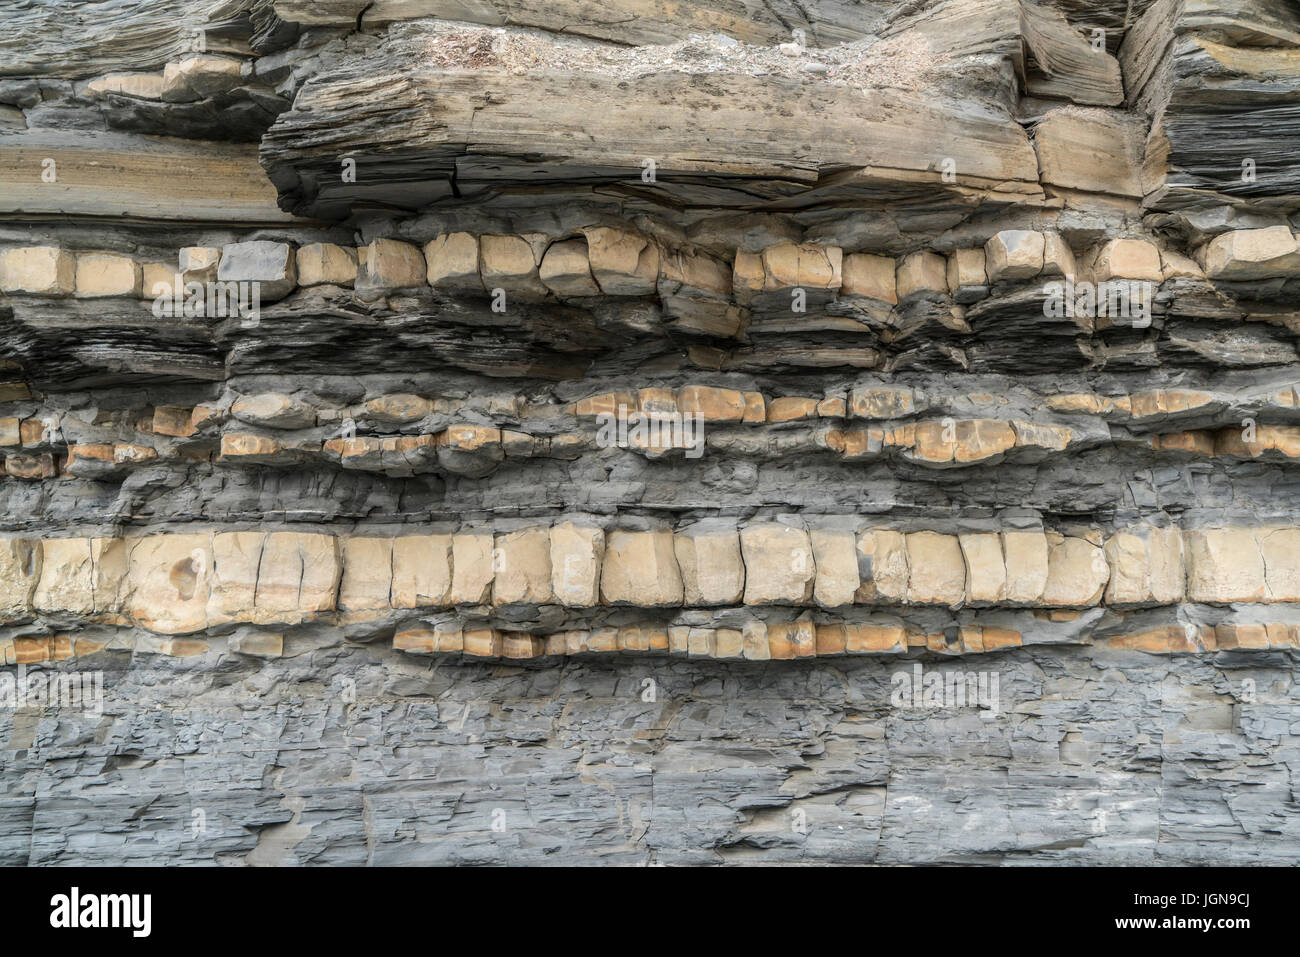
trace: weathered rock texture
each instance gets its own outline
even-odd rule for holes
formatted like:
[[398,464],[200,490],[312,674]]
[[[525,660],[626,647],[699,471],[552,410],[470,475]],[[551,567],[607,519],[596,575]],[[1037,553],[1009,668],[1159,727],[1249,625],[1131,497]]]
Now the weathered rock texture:
[[[1291,863],[1300,859],[1294,768],[1300,763],[1300,356],[1300,13],[1270,0],[680,3],[391,0],[136,0],[78,19],[53,2],[22,5],[0,42],[0,863]],[[21,696],[33,675],[49,689],[88,682],[90,704]]]

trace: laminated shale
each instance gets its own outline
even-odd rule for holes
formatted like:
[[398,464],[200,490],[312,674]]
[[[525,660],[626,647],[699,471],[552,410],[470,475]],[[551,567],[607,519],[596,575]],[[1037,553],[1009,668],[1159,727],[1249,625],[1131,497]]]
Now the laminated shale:
[[111,3],[10,2],[0,37],[0,781],[0,864],[1295,863],[1299,858],[1300,618],[1300,7],[1284,0],[773,2],[618,0],[121,0]]

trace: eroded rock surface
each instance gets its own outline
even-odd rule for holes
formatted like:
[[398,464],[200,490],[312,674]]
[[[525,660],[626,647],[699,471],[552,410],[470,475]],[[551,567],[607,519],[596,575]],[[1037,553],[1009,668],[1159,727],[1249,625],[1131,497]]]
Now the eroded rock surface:
[[66,4],[24,3],[0,39],[0,635],[0,863],[1293,863],[1300,855],[1293,805],[1300,637],[1300,167],[1300,14],[1269,0],[941,0],[795,3],[362,0],[150,0],[70,18]]

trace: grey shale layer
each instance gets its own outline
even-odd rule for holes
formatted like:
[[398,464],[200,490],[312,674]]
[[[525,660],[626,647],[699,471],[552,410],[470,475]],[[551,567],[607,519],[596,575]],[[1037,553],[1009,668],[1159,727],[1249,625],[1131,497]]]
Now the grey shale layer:
[[1300,5],[1286,0],[601,0],[3,0],[0,15],[0,864],[1294,863],[1300,860],[1300,685]]

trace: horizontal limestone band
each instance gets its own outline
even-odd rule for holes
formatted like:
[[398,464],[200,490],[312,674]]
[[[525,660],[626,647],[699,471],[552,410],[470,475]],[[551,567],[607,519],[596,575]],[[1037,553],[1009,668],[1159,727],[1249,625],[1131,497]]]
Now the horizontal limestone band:
[[[695,458],[713,454],[766,452],[773,459],[828,453],[856,463],[891,457],[925,468],[954,468],[995,464],[1024,451],[1035,462],[1086,444],[1095,449],[1101,442],[1098,431],[1020,420],[922,420],[900,426],[845,429],[818,423],[755,439],[732,431],[708,431],[693,422],[624,430],[623,436],[592,429],[545,435],[478,425],[454,425],[436,433],[324,439],[280,438],[246,432],[224,432],[216,457],[202,438],[190,443],[163,439],[151,445],[123,442],[67,445],[65,455],[39,431],[28,444],[3,456],[3,474],[27,482],[69,477],[76,480],[119,481],[134,468],[213,461],[224,467],[337,467],[350,471],[377,472],[396,477],[433,473],[483,477],[508,460],[536,458],[574,459],[585,453],[619,444],[654,459],[676,452]],[[1300,460],[1300,426],[1260,425],[1246,431],[1236,427],[1157,433],[1144,439],[1155,452],[1209,458]],[[21,444],[23,433],[43,425],[40,419],[0,419],[0,447]],[[1108,441],[1131,445],[1137,440],[1127,437]]]
[[221,247],[183,247],[175,263],[143,262],[121,253],[71,250],[45,245],[0,248],[0,292],[59,297],[170,297],[177,282],[257,282],[260,302],[274,302],[298,288],[325,284],[354,288],[363,296],[426,287],[453,293],[486,293],[498,288],[528,300],[572,300],[595,296],[658,296],[678,324],[715,335],[732,336],[743,326],[740,313],[723,305],[749,307],[766,295],[797,289],[894,304],[914,294],[935,293],[965,305],[986,296],[991,283],[1070,277],[1093,283],[1120,279],[1156,283],[1175,278],[1252,281],[1300,276],[1300,242],[1286,225],[1223,232],[1194,252],[1195,260],[1145,239],[1115,238],[1075,254],[1059,233],[1003,229],[981,246],[940,251],[921,250],[898,259],[834,246],[782,242],[753,253],[739,248],[729,262],[698,251],[666,249],[648,235],[609,227],[590,227],[568,236],[447,233],[421,246],[380,238],[359,249],[324,243],[235,242]]
[[[747,620],[728,628],[654,624],[569,630],[539,634],[493,628],[460,619],[398,628],[391,643],[395,651],[417,655],[460,656],[481,660],[551,659],[588,654],[641,654],[758,661],[849,655],[888,655],[931,653],[948,656],[994,653],[1032,643],[1017,629],[975,623],[946,628],[940,632],[914,630],[894,620],[812,622],[805,616],[802,620],[779,622]],[[257,657],[278,657],[286,653],[286,636],[280,631],[243,628],[226,637],[168,637],[134,634],[78,636],[65,634],[0,640],[0,666],[61,661],[120,651],[190,658],[226,651]],[[1066,643],[1158,654],[1279,651],[1300,648],[1300,625],[1288,622],[1177,624],[1094,638],[1086,634]]]
[[[525,403],[519,395],[490,396],[487,407],[514,426],[446,422],[463,407],[452,399],[408,393],[387,393],[346,408],[316,408],[294,394],[269,392],[246,395],[227,405],[145,407],[127,418],[132,435],[115,426],[87,441],[65,444],[61,428],[70,418],[79,430],[85,423],[71,411],[40,410],[26,417],[0,416],[0,447],[6,476],[37,482],[56,477],[116,481],[136,467],[214,461],[223,466],[330,467],[400,476],[441,472],[482,477],[505,461],[534,457],[570,459],[615,443],[654,458],[684,449],[695,457],[713,453],[790,457],[833,452],[854,463],[893,456],[925,468],[949,468],[1000,462],[1019,453],[1032,460],[1107,443],[1130,446],[1141,441],[1157,451],[1181,455],[1281,461],[1300,459],[1300,425],[1254,422],[1258,414],[1296,422],[1300,396],[1294,387],[1269,387],[1249,393],[1160,390],[1113,396],[1077,393],[1044,396],[1041,401],[1063,420],[939,417],[955,403],[977,401],[982,394],[941,396],[905,387],[863,386],[816,396],[779,396],[700,384],[595,394],[571,404]],[[1172,431],[1176,418],[1223,419],[1233,425]],[[578,418],[579,429],[554,431],[560,415]],[[746,431],[777,426],[756,436]]]
[[1300,602],[1300,527],[1178,529],[1146,525],[1086,538],[1041,530],[982,531],[956,534],[853,527],[849,518],[831,529],[757,520],[740,526],[712,519],[680,528],[604,529],[595,517],[498,531],[487,527],[391,537],[288,531],[205,531],[118,538],[0,538],[0,614],[6,622],[41,616],[138,625],[163,634],[187,634],[234,623],[291,624],[338,615],[344,623],[397,617],[405,610],[473,607],[717,607],[733,605],[839,608],[855,605],[1086,608],[1104,603],[1118,608],[1193,603]]
[[[594,653],[656,653],[720,659],[774,660],[845,655],[902,654],[913,650],[948,655],[984,654],[1024,645],[1023,634],[1010,628],[975,625],[961,627],[950,633],[921,633],[897,625],[853,622],[825,623],[802,620],[790,622],[749,621],[739,628],[634,626],[565,631],[541,636],[450,622],[432,627],[413,627],[396,632],[392,647],[402,652],[520,660]],[[1111,648],[1158,653],[1188,653],[1283,650],[1300,647],[1300,626],[1287,623],[1168,626],[1105,638],[1100,641]]]

